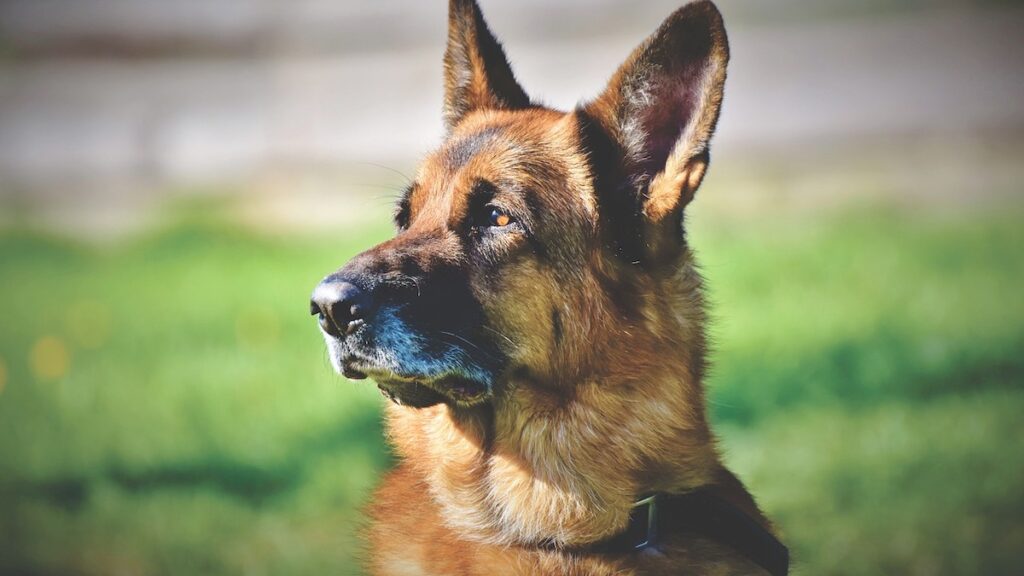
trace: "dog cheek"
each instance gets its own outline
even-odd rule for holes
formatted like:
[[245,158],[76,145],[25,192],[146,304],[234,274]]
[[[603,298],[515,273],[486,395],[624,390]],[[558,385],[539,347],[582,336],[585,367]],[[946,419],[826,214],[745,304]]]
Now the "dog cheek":
[[510,348],[505,354],[514,362],[544,372],[556,340],[556,317],[561,323],[561,318],[553,312],[551,294],[558,294],[558,285],[550,275],[545,273],[536,263],[523,260],[513,265],[507,266],[498,279],[491,279],[481,298],[488,324],[497,333],[498,345]]

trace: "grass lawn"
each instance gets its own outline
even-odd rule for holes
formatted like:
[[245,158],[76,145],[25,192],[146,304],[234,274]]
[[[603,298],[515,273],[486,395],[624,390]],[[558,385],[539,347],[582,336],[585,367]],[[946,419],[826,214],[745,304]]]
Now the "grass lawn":
[[[358,507],[390,459],[381,435],[377,388],[333,376],[307,305],[308,293],[323,274],[388,233],[386,228],[320,237],[276,237],[237,230],[209,218],[188,217],[168,229],[113,246],[95,247],[13,231],[0,234],[0,572],[26,574],[356,574]],[[715,348],[710,404],[728,460],[780,524],[802,575],[1018,574],[1024,549],[1024,233],[1019,210],[942,214],[876,208],[752,221],[719,216],[695,217],[691,233],[712,293]]]

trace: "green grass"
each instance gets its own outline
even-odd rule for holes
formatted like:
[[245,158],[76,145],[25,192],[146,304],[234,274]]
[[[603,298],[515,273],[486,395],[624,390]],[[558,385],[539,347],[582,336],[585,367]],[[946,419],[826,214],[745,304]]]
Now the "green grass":
[[[168,230],[111,247],[91,247],[24,233],[6,232],[0,241],[0,573],[141,574],[356,574],[358,507],[390,459],[381,435],[378,394],[374,386],[346,381],[332,374],[305,300],[318,278],[388,232],[384,228],[329,237],[272,237],[243,232],[205,218],[189,218]],[[710,214],[694,217],[692,233],[712,293],[715,349],[710,404],[728,459],[781,526],[803,574],[1016,574],[1024,544],[1024,418],[1024,255],[1019,210],[958,216],[918,214],[879,208],[829,216],[778,217],[755,222]]]

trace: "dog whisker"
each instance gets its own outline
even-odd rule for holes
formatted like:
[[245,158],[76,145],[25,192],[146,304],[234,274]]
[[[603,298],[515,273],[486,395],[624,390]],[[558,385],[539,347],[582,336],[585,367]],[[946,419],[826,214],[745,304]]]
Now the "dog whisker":
[[362,161],[358,163],[361,164],[376,167],[393,173],[401,177],[405,180],[405,184],[412,184],[412,179],[404,173],[394,168],[384,165],[372,162],[366,161]]
[[515,346],[515,342],[504,334],[488,326],[484,325],[483,328],[491,332],[507,341],[510,345]]
[[498,356],[486,350],[464,337],[452,332],[444,331],[438,331],[439,335],[452,337],[453,338],[492,360],[498,360]]

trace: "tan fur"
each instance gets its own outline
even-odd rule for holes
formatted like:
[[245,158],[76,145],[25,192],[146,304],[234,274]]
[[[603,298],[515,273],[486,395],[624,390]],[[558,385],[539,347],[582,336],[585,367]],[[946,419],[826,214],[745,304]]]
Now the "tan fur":
[[[443,403],[420,409],[388,404],[386,417],[389,437],[402,462],[383,482],[370,504],[370,569],[374,574],[461,575],[761,574],[748,560],[715,542],[669,534],[655,550],[617,555],[570,552],[622,531],[637,495],[652,492],[682,492],[709,486],[765,526],[769,524],[739,481],[724,468],[706,418],[703,385],[706,321],[700,276],[685,244],[653,272],[617,260],[602,240],[595,178],[579,138],[583,114],[511,104],[497,92],[475,39],[482,23],[474,2],[453,0],[446,68],[448,140],[420,166],[409,202],[411,216],[408,229],[376,251],[428,236],[451,239],[436,244],[454,261],[462,259],[453,232],[466,217],[472,184],[482,179],[534,193],[544,214],[533,223],[548,248],[544,258],[524,248],[525,238],[513,234],[497,242],[504,261],[498,275],[472,278],[471,289],[511,367],[489,402],[469,407]],[[710,24],[709,62],[701,70],[695,110],[658,173],[648,175],[642,213],[653,239],[648,245],[679,243],[665,224],[690,201],[707,168],[707,145],[719,113],[728,51],[718,11],[708,2],[699,2],[672,16]],[[659,31],[628,59],[600,98],[584,109],[632,155],[645,145],[629,110],[651,96],[643,86],[624,86],[646,65]],[[451,160],[461,143],[483,132],[489,135],[464,162]],[[508,203],[525,202],[523,194],[508,194]]]

